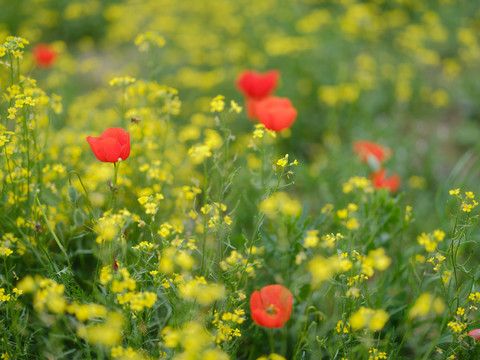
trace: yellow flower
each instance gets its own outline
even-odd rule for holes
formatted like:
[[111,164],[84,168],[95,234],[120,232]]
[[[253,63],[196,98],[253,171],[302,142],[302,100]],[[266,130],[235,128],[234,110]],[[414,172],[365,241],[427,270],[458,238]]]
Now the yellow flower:
[[210,106],[210,111],[213,112],[221,112],[224,110],[225,104],[225,100],[224,102],[225,97],[222,95],[218,95],[211,101]]

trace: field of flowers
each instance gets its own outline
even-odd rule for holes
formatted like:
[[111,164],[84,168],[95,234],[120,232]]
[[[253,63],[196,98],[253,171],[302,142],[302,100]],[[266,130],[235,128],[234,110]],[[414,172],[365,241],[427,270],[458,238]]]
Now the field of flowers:
[[182,360],[281,359],[480,359],[480,236],[477,225],[480,190],[480,75],[480,2],[464,0],[67,0],[0,0],[0,359],[177,359]]

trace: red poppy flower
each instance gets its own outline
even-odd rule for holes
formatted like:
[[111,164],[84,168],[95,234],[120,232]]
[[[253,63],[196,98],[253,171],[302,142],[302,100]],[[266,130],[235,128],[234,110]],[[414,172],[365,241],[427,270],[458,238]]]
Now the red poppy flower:
[[281,285],[269,285],[264,287],[259,291],[257,290],[253,292],[250,298],[250,304],[251,316],[254,322],[258,325],[269,328],[281,328],[289,318],[291,313],[293,300],[293,295],[288,289]]
[[295,122],[297,115],[297,110],[292,105],[289,99],[285,98],[269,97],[256,103],[255,108],[255,113],[259,121],[264,124],[266,128],[278,132],[290,127]]
[[129,157],[130,151],[130,135],[122,128],[116,128],[112,127],[107,129],[98,137],[94,137],[88,136],[86,139],[90,145],[94,154],[99,161],[113,163],[125,160]]
[[372,181],[375,188],[385,188],[389,189],[391,193],[396,193],[400,185],[401,181],[400,177],[398,175],[394,174],[388,178],[386,178],[386,170],[383,168],[376,172],[372,173],[371,178],[372,176]]
[[279,71],[273,70],[269,71],[263,74],[253,70],[249,70],[242,73],[238,79],[236,84],[238,88],[246,97],[254,99],[259,100],[263,99],[268,96],[273,92],[277,85],[278,79],[280,75]]
[[391,157],[392,150],[380,144],[368,141],[353,141],[353,150],[362,160],[362,161],[366,163],[373,159],[379,163],[379,165],[383,163],[387,158]]
[[480,329],[475,329],[473,330],[472,330],[466,335],[472,337],[476,340],[480,340]]
[[33,53],[35,64],[39,67],[43,68],[47,68],[51,67],[54,63],[57,57],[57,53],[51,45],[47,44],[37,44],[33,49]]
[[245,100],[245,104],[247,116],[249,119],[253,120],[257,119],[258,116],[257,115],[256,108],[259,101],[252,98],[246,98]]

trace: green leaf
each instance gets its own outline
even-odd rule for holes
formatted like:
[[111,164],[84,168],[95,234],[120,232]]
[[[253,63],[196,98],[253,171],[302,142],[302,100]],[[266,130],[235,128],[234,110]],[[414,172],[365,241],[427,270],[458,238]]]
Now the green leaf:
[[80,209],[76,208],[74,211],[73,219],[76,226],[83,226],[85,222],[85,217],[84,215]]

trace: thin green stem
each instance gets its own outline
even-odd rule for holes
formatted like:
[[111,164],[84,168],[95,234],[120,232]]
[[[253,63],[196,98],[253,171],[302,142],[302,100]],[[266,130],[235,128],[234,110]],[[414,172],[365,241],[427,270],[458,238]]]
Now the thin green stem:
[[275,353],[274,352],[274,329],[272,328],[270,328],[270,342],[271,354]]
[[59,247],[64,254],[67,262],[69,266],[71,266],[68,255],[60,241],[54,231],[51,225],[42,208],[42,205],[38,197],[38,190],[36,194],[35,193],[34,201],[36,200],[45,222],[47,225],[51,234]]
[[117,186],[117,182],[118,170],[120,163],[115,162],[114,164],[113,162],[114,168],[114,173],[113,182],[111,190],[112,194],[110,205],[109,207],[112,211],[112,213],[115,209],[116,202],[116,198],[118,191]]

